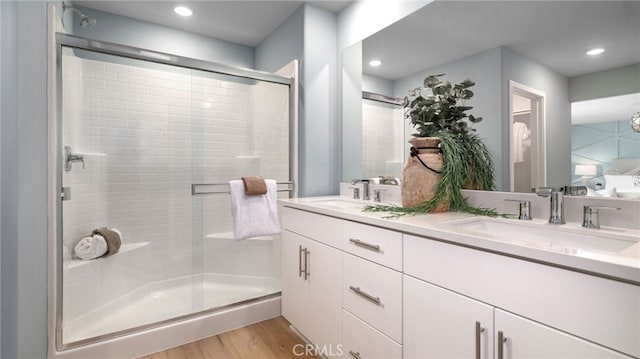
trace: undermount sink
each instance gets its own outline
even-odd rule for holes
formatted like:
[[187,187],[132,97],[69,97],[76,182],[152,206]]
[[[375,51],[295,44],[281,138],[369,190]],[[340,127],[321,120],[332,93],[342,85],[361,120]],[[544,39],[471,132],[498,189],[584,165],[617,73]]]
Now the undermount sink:
[[342,199],[337,199],[324,199],[311,201],[313,204],[325,207],[329,207],[329,208],[345,210],[345,209],[358,210],[363,209],[368,203],[361,201],[353,200],[353,201]]
[[[527,223],[523,221],[482,218],[476,218],[448,222],[448,224],[460,229],[491,237],[492,239],[510,242],[526,242],[526,245],[550,250],[566,252],[575,252],[579,250],[593,250],[603,252],[618,253],[638,243],[640,239],[633,237],[595,230],[569,227],[537,223]],[[588,233],[597,231],[599,233]]]

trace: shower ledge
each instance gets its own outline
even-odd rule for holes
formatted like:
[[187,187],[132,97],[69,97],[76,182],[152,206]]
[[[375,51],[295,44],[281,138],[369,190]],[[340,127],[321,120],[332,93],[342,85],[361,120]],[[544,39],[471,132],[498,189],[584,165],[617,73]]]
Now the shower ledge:
[[117,253],[111,256],[107,257],[102,257],[90,260],[85,260],[74,258],[64,263],[65,269],[71,269],[90,264],[100,263],[108,259],[112,258],[116,258],[124,254],[147,246],[151,242],[137,242],[139,243],[123,244]]

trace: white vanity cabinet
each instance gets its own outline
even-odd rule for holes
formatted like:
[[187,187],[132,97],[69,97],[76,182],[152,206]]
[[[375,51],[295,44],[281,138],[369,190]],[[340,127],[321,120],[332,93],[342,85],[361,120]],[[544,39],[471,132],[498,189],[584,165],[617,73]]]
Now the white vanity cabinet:
[[403,322],[403,333],[404,359],[445,358],[465,358],[488,359],[493,358],[493,307],[414,278],[405,275],[403,279],[403,307],[404,311]]
[[533,358],[583,359],[587,358],[600,359],[629,359],[630,357],[610,350],[579,338],[499,309],[495,309],[495,326],[496,354],[495,358],[500,359]]
[[400,233],[404,228],[396,223],[389,229],[378,221],[375,226],[321,214],[285,207],[283,213],[282,314],[303,334],[321,349],[328,345],[349,359],[386,358],[476,358],[480,359],[561,358],[640,358],[640,286],[521,257],[511,256],[432,238]]
[[[341,251],[325,243],[340,243],[341,235],[341,220],[285,208],[283,212],[283,225],[285,229],[282,236],[282,314],[299,331],[315,345],[319,353],[324,353],[328,356],[339,354],[337,348],[342,342],[342,279],[342,260]],[[336,232],[340,232],[336,238]]]
[[[494,359],[539,358],[631,358],[618,352],[637,357],[640,349],[640,287],[603,278],[429,239],[406,235],[404,239],[404,323],[403,327],[405,358],[420,352],[414,338],[429,330],[435,338],[438,357],[456,357],[460,346],[466,348],[460,356],[477,358],[472,339],[475,321],[479,321],[482,327],[490,328],[491,324],[479,314],[481,307],[494,312],[493,332],[482,332],[481,341],[493,335]],[[443,343],[444,337],[460,341]],[[507,338],[500,347],[500,335]],[[420,317],[421,304],[426,313]],[[486,352],[486,358],[492,358],[490,352]],[[423,340],[432,340],[428,334]],[[449,326],[460,326],[455,330]]]
[[403,358],[450,358],[503,359],[536,358],[579,359],[587,358],[600,359],[621,359],[629,357],[571,335],[507,312],[483,303],[411,277],[404,275],[404,312],[403,325],[404,335]]

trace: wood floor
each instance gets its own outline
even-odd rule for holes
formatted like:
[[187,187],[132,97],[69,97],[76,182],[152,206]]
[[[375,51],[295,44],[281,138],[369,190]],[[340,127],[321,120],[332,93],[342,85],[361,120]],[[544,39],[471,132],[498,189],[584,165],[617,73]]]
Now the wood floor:
[[295,332],[290,329],[287,320],[282,317],[272,319],[228,332],[143,357],[139,359],[197,359],[201,358],[216,359],[281,359],[317,358],[315,356],[295,355],[304,353],[304,342]]

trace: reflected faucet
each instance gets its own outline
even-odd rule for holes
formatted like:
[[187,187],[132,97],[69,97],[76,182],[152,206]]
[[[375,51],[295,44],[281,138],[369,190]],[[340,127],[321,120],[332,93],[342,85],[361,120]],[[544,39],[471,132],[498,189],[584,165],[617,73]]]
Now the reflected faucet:
[[564,213],[564,188],[562,187],[554,188],[556,187],[541,187],[535,189],[535,193],[539,196],[544,197],[550,197],[550,211],[549,224],[566,224]]
[[363,190],[362,199],[364,200],[368,200],[370,199],[369,192],[369,185],[370,181],[367,179],[355,179],[350,183],[353,185],[354,185],[358,183],[362,183],[363,185]]

